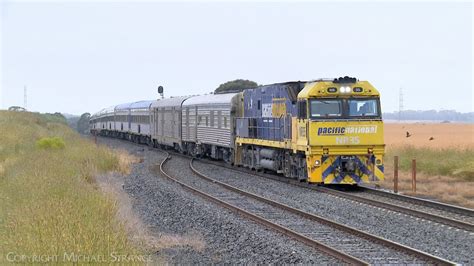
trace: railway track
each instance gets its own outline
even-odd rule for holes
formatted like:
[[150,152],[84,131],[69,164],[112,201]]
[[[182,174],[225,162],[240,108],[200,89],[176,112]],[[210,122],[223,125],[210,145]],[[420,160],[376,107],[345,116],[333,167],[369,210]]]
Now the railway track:
[[[236,168],[225,163],[208,160],[204,162],[233,171],[249,174],[253,176],[266,178],[325,193],[338,197],[361,203],[375,207],[381,208],[395,212],[404,214],[455,228],[464,230],[468,232],[474,232],[474,210],[428,200],[388,192],[367,187],[361,187],[361,191],[366,193],[365,195],[361,193],[347,192],[319,186],[297,181],[272,174],[267,174],[253,171],[249,169],[241,168]],[[173,151],[170,153],[180,156],[191,158],[191,157]],[[143,146],[140,143],[135,145]]]
[[437,264],[447,265],[453,263],[448,261],[394,242],[364,232],[288,206],[257,195],[237,188],[230,185],[211,178],[195,169],[191,158],[189,166],[195,176],[192,181],[185,182],[165,171],[165,163],[171,159],[169,155],[160,165],[160,171],[162,175],[174,181],[183,187],[203,197],[254,221],[337,258],[344,262],[352,264],[410,263]]
[[293,180],[275,175],[258,172],[243,168],[236,168],[223,163],[206,160],[206,162],[217,166],[226,168],[233,171],[241,172],[258,177],[261,177],[286,183],[329,194],[341,198],[383,209],[412,216],[418,218],[463,230],[470,232],[474,232],[474,211],[470,209],[455,206],[417,198],[382,191],[366,187],[362,187],[361,191],[352,191],[348,192],[310,184]]
[[353,194],[366,198],[379,201],[384,201],[396,205],[403,205],[407,208],[427,212],[461,222],[463,222],[463,226],[470,231],[472,231],[474,224],[474,210],[470,209],[425,199],[404,195],[398,194],[391,192],[372,188],[364,186],[360,186],[360,191],[357,191]]

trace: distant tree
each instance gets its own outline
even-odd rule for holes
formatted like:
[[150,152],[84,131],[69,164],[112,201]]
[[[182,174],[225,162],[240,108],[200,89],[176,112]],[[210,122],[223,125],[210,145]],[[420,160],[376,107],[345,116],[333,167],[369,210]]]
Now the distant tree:
[[65,121],[67,120],[65,116],[59,112],[56,112],[53,114],[52,115],[57,117],[62,120],[66,120]]
[[46,120],[47,122],[58,123],[67,124],[67,120],[66,119],[61,113],[57,112],[55,113],[45,113],[41,114]]
[[89,130],[89,122],[91,115],[90,113],[86,113],[82,114],[77,122],[77,131],[82,134],[88,134]]
[[62,114],[66,117],[68,126],[69,126],[77,131],[77,124],[80,118],[80,116],[76,115]]
[[257,87],[258,85],[256,82],[248,80],[240,79],[235,79],[237,80],[229,81],[220,85],[214,92],[215,94],[231,92],[240,92],[246,89]]
[[390,119],[397,120],[400,116],[402,120],[426,120],[447,121],[457,121],[470,122],[474,122],[474,112],[462,113],[458,112],[454,110],[443,110],[439,111],[435,110],[405,110],[400,113],[396,112],[388,113],[383,113],[384,119]]
[[13,111],[22,112],[26,111],[26,109],[22,107],[18,106],[12,106],[8,108],[8,111]]

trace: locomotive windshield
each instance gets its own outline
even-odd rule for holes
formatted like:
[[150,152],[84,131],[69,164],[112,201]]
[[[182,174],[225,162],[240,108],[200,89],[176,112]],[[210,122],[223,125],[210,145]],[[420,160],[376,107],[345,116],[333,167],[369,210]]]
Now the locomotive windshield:
[[378,101],[375,99],[352,99],[348,100],[349,111],[348,113],[350,117],[356,117],[379,116],[378,107]]
[[352,119],[354,118],[363,119],[380,118],[379,102],[379,98],[350,98],[348,99],[314,99],[310,100],[310,119]]
[[330,117],[340,117],[342,114],[342,101],[340,100],[312,100],[311,103],[310,107],[311,113],[310,113],[312,118],[318,118],[323,117],[321,118]]

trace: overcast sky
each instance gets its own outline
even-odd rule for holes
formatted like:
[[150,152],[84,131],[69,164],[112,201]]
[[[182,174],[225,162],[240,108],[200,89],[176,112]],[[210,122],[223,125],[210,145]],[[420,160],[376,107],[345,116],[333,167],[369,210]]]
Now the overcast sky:
[[23,85],[28,87],[28,109],[35,111],[72,113],[95,112],[101,108],[125,102],[157,98],[156,87],[163,84],[166,96],[210,93],[222,82],[239,78],[250,79],[262,84],[288,81],[338,77],[346,75],[369,81],[382,92],[382,108],[386,111],[398,110],[399,89],[403,88],[405,110],[454,109],[464,112],[473,111],[473,38],[472,3],[465,2],[381,3],[370,2],[352,3],[337,2],[295,3],[227,3],[99,2],[55,3],[21,2],[0,0],[1,46],[1,107],[6,108],[13,105],[23,105]]

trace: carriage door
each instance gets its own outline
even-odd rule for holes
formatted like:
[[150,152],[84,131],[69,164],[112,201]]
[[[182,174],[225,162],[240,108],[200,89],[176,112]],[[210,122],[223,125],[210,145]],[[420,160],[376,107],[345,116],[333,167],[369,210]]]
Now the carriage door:
[[186,133],[186,138],[189,139],[190,130],[189,129],[189,107],[186,107],[185,119]]
[[195,106],[195,126],[194,135],[194,139],[197,143],[197,136],[198,134],[197,135],[198,129],[198,121],[199,123],[198,118],[199,118],[198,113],[198,106]]
[[165,121],[165,107],[162,107],[161,110],[161,134],[159,134],[163,137],[164,137],[164,133]]
[[158,112],[158,108],[155,108],[154,111],[154,119],[155,117],[154,124],[154,130],[155,128],[154,133],[156,137],[158,134],[158,124],[160,120],[158,116],[159,115]]
[[171,123],[171,130],[170,137],[174,137],[176,136],[175,131],[175,122],[176,124],[175,115],[175,109],[174,105],[171,109],[171,117],[170,115]]

